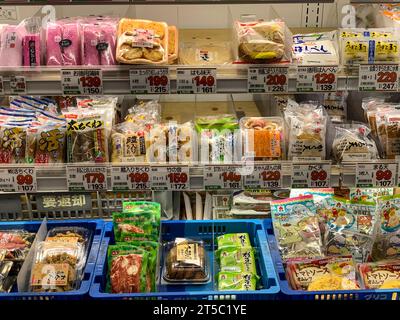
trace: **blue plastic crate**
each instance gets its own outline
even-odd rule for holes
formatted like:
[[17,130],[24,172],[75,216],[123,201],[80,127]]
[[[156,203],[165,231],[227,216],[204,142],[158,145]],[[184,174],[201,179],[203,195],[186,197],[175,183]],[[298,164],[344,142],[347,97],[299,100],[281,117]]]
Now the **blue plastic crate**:
[[269,245],[274,264],[276,266],[281,290],[279,297],[279,299],[299,300],[399,300],[400,296],[400,289],[376,290],[352,290],[330,291],[307,291],[293,290],[286,279],[284,267],[273,231],[272,223],[272,219],[264,219],[264,227],[267,233]]
[[[84,271],[83,279],[78,290],[64,292],[48,293],[26,292],[16,292],[16,287],[11,293],[0,293],[0,300],[67,300],[65,299],[74,300],[83,299],[88,297],[91,281],[92,283],[93,273],[104,231],[104,220],[49,220],[47,223],[48,230],[55,227],[62,227],[66,226],[71,227],[75,226],[87,228],[93,232],[92,239],[90,246],[86,265]],[[37,232],[41,224],[41,221],[26,221],[24,222],[8,222],[0,223],[0,230],[23,229],[32,232]]]
[[[162,221],[162,241],[172,241],[177,237],[189,237],[193,239],[202,239],[205,243],[205,248],[211,260],[214,260],[214,252],[216,249],[215,237],[220,234],[245,232],[249,233],[253,247],[260,248],[258,255],[259,266],[258,273],[261,277],[262,289],[255,291],[215,291],[213,282],[203,285],[192,285],[188,286],[178,285],[159,285],[158,292],[151,293],[129,294],[112,294],[105,292],[108,268],[107,263],[107,249],[110,244],[114,244],[113,223],[106,223],[105,228],[105,232],[96,266],[95,274],[90,291],[90,297],[97,299],[130,299],[181,300],[185,299],[202,300],[268,299],[274,299],[279,291],[278,281],[268,246],[265,231],[261,222],[257,220],[220,220],[216,221]],[[161,276],[162,262],[160,258],[160,266],[159,277]],[[211,276],[213,278],[216,270],[211,270]]]

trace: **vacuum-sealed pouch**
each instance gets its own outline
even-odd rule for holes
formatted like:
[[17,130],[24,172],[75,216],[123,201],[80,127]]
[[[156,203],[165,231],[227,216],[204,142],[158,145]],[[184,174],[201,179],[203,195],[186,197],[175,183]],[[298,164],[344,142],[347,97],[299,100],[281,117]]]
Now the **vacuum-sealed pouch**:
[[225,234],[217,237],[217,244],[219,249],[226,247],[232,247],[230,246],[237,247],[251,247],[251,244],[249,236],[247,233],[231,233],[229,234]]
[[258,276],[252,273],[240,272],[222,271],[218,273],[218,280],[217,278],[218,286],[218,291],[247,291],[256,290]]
[[26,126],[16,126],[4,124],[0,124],[0,163],[25,163],[26,141],[26,134],[27,130]]
[[144,240],[149,241],[157,241],[159,233],[159,222],[157,218],[150,212],[143,213],[113,213],[114,229],[115,240],[119,242],[140,241]]
[[17,25],[1,25],[0,46],[0,66],[23,66],[23,39],[26,34],[26,30],[23,24]]
[[118,27],[118,35],[116,57],[117,61],[121,63],[132,64],[163,64],[168,63],[168,27],[166,23],[147,20],[126,19],[125,18],[120,20]]
[[219,261],[220,269],[222,271],[244,272],[248,273],[257,274],[256,270],[256,266],[254,250],[252,247],[236,247],[231,246],[227,247],[219,248],[216,253]]

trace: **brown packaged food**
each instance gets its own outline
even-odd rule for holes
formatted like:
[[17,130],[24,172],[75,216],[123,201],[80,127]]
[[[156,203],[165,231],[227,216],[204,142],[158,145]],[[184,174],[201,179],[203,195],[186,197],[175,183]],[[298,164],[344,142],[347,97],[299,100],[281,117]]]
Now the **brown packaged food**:
[[176,27],[174,26],[168,26],[168,63],[171,64],[175,62],[177,60],[178,56],[179,43],[178,40],[178,31]]

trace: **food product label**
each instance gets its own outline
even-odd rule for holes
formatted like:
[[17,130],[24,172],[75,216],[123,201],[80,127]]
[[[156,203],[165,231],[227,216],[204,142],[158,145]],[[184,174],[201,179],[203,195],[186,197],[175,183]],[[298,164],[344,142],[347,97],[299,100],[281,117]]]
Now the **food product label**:
[[190,189],[189,168],[188,166],[155,166],[151,168],[151,184],[152,190],[159,190],[182,191]]
[[169,68],[142,68],[140,69],[130,69],[130,86],[132,94],[170,94],[170,89]]
[[217,68],[177,68],[177,90],[176,88],[178,94],[209,94],[217,92]]
[[386,64],[364,65],[362,63],[359,67],[359,91],[398,91],[399,65],[391,64]]
[[69,264],[35,264],[32,271],[31,284],[33,286],[65,286],[68,284],[68,280]]
[[[400,265],[397,264],[391,265],[390,264],[386,265],[363,264],[359,266],[361,275],[366,288],[369,289],[397,288],[400,283]],[[395,284],[396,286],[391,287],[391,284]]]
[[107,191],[107,166],[83,166],[67,165],[67,179],[68,187],[69,191]]
[[153,48],[154,44],[155,34],[154,30],[148,29],[135,29],[133,30],[132,41],[132,47],[134,47]]
[[27,90],[26,83],[26,78],[23,76],[11,76],[10,79],[10,90],[11,94],[26,94]]
[[292,176],[291,187],[294,188],[329,188],[331,184],[331,163],[316,163],[314,164],[293,164],[292,167],[293,172]]
[[215,54],[214,52],[204,49],[196,49],[196,61],[209,62],[215,60],[214,54]]
[[46,240],[48,242],[60,243],[64,243],[77,244],[79,239],[78,237],[60,236],[58,237],[47,237]]
[[356,179],[355,184],[356,188],[367,187],[394,187],[396,183],[396,179],[397,165],[396,163],[356,163]]
[[335,92],[337,89],[337,78],[338,66],[298,66],[297,71],[297,83],[296,87],[298,92]]
[[0,192],[26,192],[28,193],[37,191],[36,171],[35,167],[23,167],[19,168],[4,168],[0,169]]
[[242,177],[238,171],[239,166],[231,165],[206,165],[204,168],[204,186],[205,190],[226,189],[238,189],[242,188]]
[[150,166],[113,166],[111,169],[111,182],[112,190],[115,191],[143,190],[151,190],[150,175]]
[[248,72],[248,91],[251,93],[259,93],[278,92],[280,93],[288,91],[288,83],[289,79],[288,74],[288,67],[249,67]]
[[200,260],[198,244],[196,243],[187,244],[189,243],[184,243],[182,244],[177,244],[177,261],[179,262],[183,262],[189,264],[200,265]]
[[282,186],[282,181],[283,177],[282,166],[281,164],[262,164],[260,165],[254,165],[254,169],[252,173],[248,175],[243,175],[243,182],[244,188],[251,189],[280,189]]
[[61,81],[62,91],[63,95],[103,95],[103,84],[102,69],[61,69]]

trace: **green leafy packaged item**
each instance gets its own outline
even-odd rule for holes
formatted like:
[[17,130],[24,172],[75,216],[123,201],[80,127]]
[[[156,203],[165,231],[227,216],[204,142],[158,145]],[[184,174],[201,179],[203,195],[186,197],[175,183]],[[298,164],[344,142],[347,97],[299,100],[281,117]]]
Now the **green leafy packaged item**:
[[251,244],[249,236],[247,233],[232,233],[230,234],[225,234],[218,237],[217,236],[217,240],[218,248],[229,247],[229,246],[240,247],[251,247]]
[[256,287],[258,278],[255,274],[243,272],[237,272],[223,271],[218,273],[218,291],[245,291],[256,290]]
[[244,272],[249,273],[256,274],[256,266],[254,253],[254,249],[250,247],[225,247],[218,250],[217,254],[219,258],[220,266],[221,271],[225,271]]
[[138,293],[145,292],[148,288],[148,270],[147,270],[149,258],[149,254],[146,250],[130,245],[117,244],[108,246],[108,275],[107,291],[111,293]]
[[113,213],[114,231],[116,242],[128,242],[137,240],[138,241],[157,241],[159,232],[159,223],[153,214],[149,212],[144,213]]
[[160,204],[156,202],[144,201],[134,201],[132,202],[123,202],[122,207],[124,213],[137,213],[148,212],[152,212],[155,214],[161,214],[161,206]]

